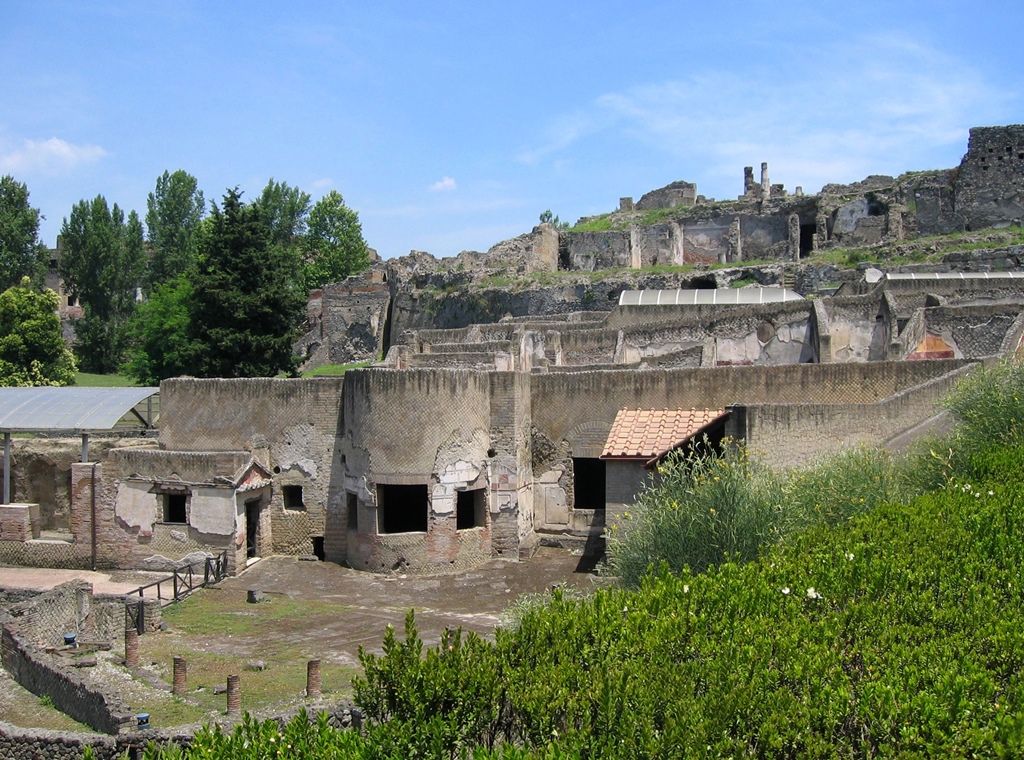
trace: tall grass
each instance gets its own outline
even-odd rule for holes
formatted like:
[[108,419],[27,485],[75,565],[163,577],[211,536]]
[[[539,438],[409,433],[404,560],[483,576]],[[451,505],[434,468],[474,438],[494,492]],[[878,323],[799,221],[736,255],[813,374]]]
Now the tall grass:
[[652,564],[664,560],[675,574],[686,568],[699,572],[732,558],[742,561],[754,560],[761,546],[776,542],[796,528],[803,520],[785,497],[784,480],[767,467],[751,461],[744,446],[727,443],[723,451],[702,453],[692,458],[674,455],[659,466],[655,484],[643,491],[633,508],[624,513],[620,521],[612,526],[608,538],[608,565],[629,586],[637,586]]

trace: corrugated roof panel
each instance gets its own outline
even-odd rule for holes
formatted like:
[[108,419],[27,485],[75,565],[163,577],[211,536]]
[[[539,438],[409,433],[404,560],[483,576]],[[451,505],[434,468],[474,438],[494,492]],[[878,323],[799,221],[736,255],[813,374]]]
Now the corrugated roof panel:
[[159,388],[133,388],[17,387],[13,388],[0,388],[0,431],[20,432],[39,431],[100,430],[111,429],[138,404],[159,392]]
[[892,280],[985,280],[1018,279],[1024,278],[1024,272],[1014,271],[999,271],[997,272],[921,272],[899,273],[885,273],[886,280]]
[[625,290],[620,293],[619,306],[681,305],[685,306],[708,305],[744,305],[786,302],[805,299],[796,292],[777,287],[743,287],[741,288],[646,290]]

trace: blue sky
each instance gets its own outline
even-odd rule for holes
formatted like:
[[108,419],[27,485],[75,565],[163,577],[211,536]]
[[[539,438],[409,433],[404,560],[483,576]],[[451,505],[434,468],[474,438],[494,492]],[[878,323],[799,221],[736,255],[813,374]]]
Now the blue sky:
[[769,161],[771,181],[815,193],[825,182],[850,182],[875,174],[954,167],[965,151],[970,126],[1024,123],[1024,89],[1019,50],[1024,14],[1021,0],[805,2],[532,2],[220,2],[0,0],[0,171],[28,184],[32,203],[44,213],[43,240],[50,246],[75,201],[100,195],[144,216],[146,197],[163,171],[183,169],[196,176],[208,200],[237,185],[252,199],[272,177],[319,196],[335,188],[359,214],[368,243],[387,259],[417,248],[441,256],[480,249],[531,229],[546,208],[567,220],[613,210],[620,196],[635,196],[677,180],[693,181],[708,197],[731,198],[742,192],[743,166]]

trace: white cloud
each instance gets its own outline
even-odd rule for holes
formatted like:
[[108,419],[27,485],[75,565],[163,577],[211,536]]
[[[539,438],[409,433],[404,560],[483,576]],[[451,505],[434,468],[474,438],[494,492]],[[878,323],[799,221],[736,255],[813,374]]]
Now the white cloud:
[[40,141],[26,139],[17,147],[0,146],[0,172],[15,174],[38,172],[55,175],[70,171],[80,165],[93,163],[107,156],[107,151],[96,145],[75,145],[59,138],[54,137]]
[[322,178],[316,180],[312,182],[312,187],[316,190],[320,190],[328,188],[334,185],[334,180],[329,178]]
[[729,182],[726,186],[740,190],[736,175],[741,166],[770,161],[772,174],[790,186],[802,184],[807,192],[816,192],[825,182],[852,181],[873,173],[945,167],[927,165],[930,151],[941,146],[965,146],[968,127],[998,121],[1016,96],[991,84],[967,61],[894,34],[787,51],[787,57],[761,68],[751,67],[740,73],[700,70],[685,78],[640,86],[599,96],[583,111],[555,117],[537,147],[521,152],[519,158],[529,164],[565,150],[580,138],[601,131],[603,138],[643,143],[655,151],[668,154],[688,178]]
[[446,176],[429,186],[429,190],[433,192],[445,192],[454,191],[457,187],[456,181],[452,177]]

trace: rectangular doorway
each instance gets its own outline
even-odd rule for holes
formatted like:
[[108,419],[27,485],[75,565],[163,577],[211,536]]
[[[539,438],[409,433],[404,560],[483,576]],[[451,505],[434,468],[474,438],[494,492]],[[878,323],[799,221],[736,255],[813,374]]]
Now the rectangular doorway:
[[246,556],[248,560],[259,556],[259,533],[261,506],[261,500],[252,500],[245,502],[246,530]]
[[574,479],[574,509],[589,509],[603,512],[606,506],[606,462],[600,459],[592,458],[574,458],[572,459]]

